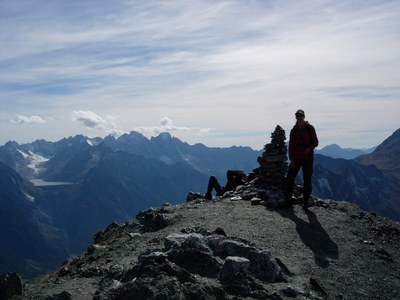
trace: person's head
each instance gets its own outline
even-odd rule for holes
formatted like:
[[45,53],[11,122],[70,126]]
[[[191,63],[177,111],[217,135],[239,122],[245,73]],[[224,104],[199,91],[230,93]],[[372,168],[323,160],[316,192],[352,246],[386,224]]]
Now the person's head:
[[304,122],[305,116],[304,110],[300,109],[298,109],[295,114],[295,115],[297,122]]

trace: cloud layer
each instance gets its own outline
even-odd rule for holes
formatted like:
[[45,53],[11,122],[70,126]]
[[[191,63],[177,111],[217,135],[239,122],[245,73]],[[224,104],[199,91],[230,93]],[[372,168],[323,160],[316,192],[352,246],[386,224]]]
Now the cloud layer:
[[[53,138],[62,134],[77,134],[83,128],[90,128],[93,134],[106,134],[114,130],[129,131],[135,128],[150,135],[166,129],[191,142],[199,141],[207,144],[228,146],[234,144],[261,147],[265,142],[265,137],[278,123],[288,130],[293,122],[293,112],[302,107],[319,132],[321,144],[338,143],[344,146],[369,146],[378,143],[398,127],[397,118],[400,94],[400,59],[398,53],[400,46],[400,2],[396,1],[256,1],[204,1],[108,1],[102,0],[45,2],[40,0],[0,1],[0,107],[5,116],[42,116],[43,120],[53,117],[52,126],[40,133]],[[3,139],[31,140],[38,137],[34,131],[16,131],[9,122],[2,122]],[[154,126],[154,122],[164,116],[170,116]],[[118,123],[106,116],[118,116]],[[71,125],[71,110],[74,121]]]

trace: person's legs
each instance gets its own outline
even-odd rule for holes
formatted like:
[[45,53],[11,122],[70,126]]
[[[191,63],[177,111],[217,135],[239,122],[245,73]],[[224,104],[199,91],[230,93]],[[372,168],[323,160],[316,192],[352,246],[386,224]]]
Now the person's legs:
[[205,196],[206,199],[211,200],[212,198],[212,191],[214,188],[217,194],[217,195],[221,195],[222,191],[222,189],[218,181],[215,176],[210,176],[208,186],[207,188],[207,192]]
[[237,185],[238,176],[238,172],[234,170],[228,170],[226,175],[227,177],[227,182],[225,186],[224,191],[229,191],[234,189],[238,184]]
[[309,199],[312,192],[312,182],[313,162],[313,156],[312,156],[306,160],[303,161],[302,169],[304,182],[303,199],[303,205],[307,205]]
[[284,195],[285,193],[285,201],[290,204],[293,193],[293,190],[295,182],[296,177],[300,169],[301,165],[302,165],[300,161],[295,161],[292,166],[289,166],[288,172],[286,177],[285,188]]

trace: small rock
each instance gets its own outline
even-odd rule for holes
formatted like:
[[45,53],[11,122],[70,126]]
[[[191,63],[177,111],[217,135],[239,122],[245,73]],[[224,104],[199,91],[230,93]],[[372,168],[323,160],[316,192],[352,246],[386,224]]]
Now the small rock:
[[313,289],[322,294],[323,296],[327,296],[327,294],[325,290],[322,286],[317,279],[314,278],[310,278],[310,283]]
[[234,256],[228,256],[225,260],[225,262],[220,272],[220,278],[226,278],[224,277],[231,279],[239,274],[247,274],[250,265],[250,261],[247,259],[242,257]]
[[245,243],[234,240],[229,239],[219,240],[214,240],[210,239],[209,242],[214,248],[215,254],[223,259],[229,256],[235,256],[248,257],[249,253],[256,249],[253,247],[245,244]]
[[142,235],[139,233],[133,233],[129,232],[128,235],[129,236],[132,238],[139,237]]
[[22,285],[22,280],[20,276],[16,273],[6,273],[0,277],[0,299],[6,299],[4,300],[10,299],[14,296],[17,295],[21,295],[23,286]]
[[87,268],[83,268],[79,270],[78,271],[78,272],[81,277],[90,278],[102,275],[103,274],[103,270],[96,266],[96,267]]
[[58,277],[63,277],[71,273],[71,268],[70,270],[69,266],[64,266],[59,270],[58,275]]
[[66,291],[65,291],[61,292],[61,293],[46,297],[45,299],[48,300],[71,300],[72,298],[72,294]]
[[95,252],[95,251],[104,250],[108,248],[105,246],[94,244],[93,244],[89,246],[87,252],[89,254],[91,254]]
[[193,233],[198,233],[204,236],[206,236],[212,234],[211,232],[204,228],[199,226],[197,226],[193,228],[185,228],[181,230],[181,232],[186,234]]
[[261,198],[253,197],[251,200],[251,205],[258,205],[260,204],[262,200]]
[[211,250],[210,249],[206,243],[203,235],[196,233],[192,233],[188,234],[172,234],[167,236],[164,241],[165,247],[167,251],[171,249],[179,247],[195,249],[201,252],[211,254]]
[[389,262],[393,262],[393,259],[390,253],[389,253],[385,250],[383,248],[379,248],[381,249],[378,249],[374,251],[377,256],[382,259]]
[[167,215],[171,214],[171,211],[167,208],[169,207],[162,207],[162,208],[157,210],[157,209],[152,208],[145,211],[141,211],[137,214],[136,218],[142,226],[143,230],[146,232],[156,231],[162,229],[166,227],[170,224],[172,223],[173,217]]
[[270,252],[263,250],[259,251],[254,251],[250,252],[248,258],[251,260],[250,271],[256,278],[268,282],[281,282],[288,281],[284,273],[275,259],[272,258]]
[[220,228],[218,228],[212,232],[214,234],[221,235],[226,237],[227,236],[224,230],[225,229],[218,227]]
[[165,261],[168,257],[168,255],[163,252],[158,251],[148,254],[144,255],[140,255],[138,259],[140,263],[141,262],[145,262],[149,260],[153,260],[157,262],[161,262]]
[[299,294],[297,290],[292,287],[291,288],[290,286],[282,290],[282,292],[285,296],[293,298],[296,298],[298,295]]
[[191,202],[197,199],[204,199],[205,197],[205,195],[200,193],[194,192],[189,192],[186,198],[186,202]]

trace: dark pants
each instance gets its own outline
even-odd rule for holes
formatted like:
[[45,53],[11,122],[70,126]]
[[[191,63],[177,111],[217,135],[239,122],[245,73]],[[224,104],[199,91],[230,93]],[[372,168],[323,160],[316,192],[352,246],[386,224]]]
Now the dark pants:
[[216,178],[217,177],[211,176],[209,179],[206,196],[206,199],[212,199],[212,193],[213,189],[215,189],[217,196],[222,196],[224,192],[229,191],[234,189],[238,186],[243,183],[242,179],[243,173],[233,170],[228,170],[227,173],[227,183],[225,187],[221,187],[221,186]]
[[313,161],[313,156],[311,156],[304,160],[298,160],[294,161],[294,166],[289,167],[286,179],[285,190],[285,195],[286,201],[290,202],[292,197],[295,180],[300,168],[302,169],[303,175],[304,184],[303,195],[304,202],[307,202],[310,197],[312,190],[312,183]]
[[223,189],[219,183],[215,176],[210,176],[207,189],[206,198],[207,199],[211,199],[212,197],[211,192],[212,194],[213,189],[215,189],[217,196],[221,196],[223,193]]

